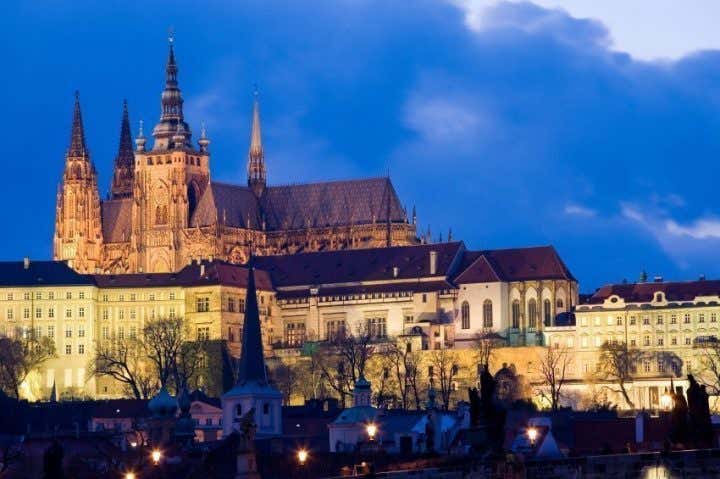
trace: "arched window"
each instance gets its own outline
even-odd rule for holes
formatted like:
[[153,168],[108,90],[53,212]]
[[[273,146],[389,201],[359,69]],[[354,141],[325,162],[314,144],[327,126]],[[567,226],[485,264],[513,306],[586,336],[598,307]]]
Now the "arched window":
[[195,186],[192,182],[191,184],[189,184],[187,189],[188,207],[188,227],[191,223],[192,214],[193,215],[197,206],[198,200],[198,193]]
[[463,301],[461,308],[461,329],[470,329],[470,307],[468,301]]
[[562,299],[557,299],[556,302],[556,306],[558,309],[562,309],[564,307],[564,303]]
[[483,328],[493,328],[493,314],[492,301],[488,299],[484,301],[483,306]]
[[551,326],[551,302],[548,298],[543,301],[543,309],[544,325],[547,326]]
[[159,205],[157,206],[156,207],[156,215],[155,213],[156,219],[155,224],[158,225],[162,225],[167,224],[168,220],[167,215],[167,206],[165,205]]
[[519,300],[514,300],[512,303],[512,328],[517,329],[520,327],[520,304]]
[[531,299],[528,304],[528,327],[531,329],[535,329],[537,326],[537,303],[535,299]]

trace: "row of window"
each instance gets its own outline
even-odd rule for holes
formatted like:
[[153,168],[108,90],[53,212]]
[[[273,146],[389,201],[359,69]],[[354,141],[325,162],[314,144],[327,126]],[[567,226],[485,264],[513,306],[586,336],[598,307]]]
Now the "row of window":
[[[52,291],[44,293],[41,291],[37,291],[39,292],[35,292],[34,296],[29,292],[24,292],[22,296],[23,300],[30,300],[33,298],[39,300],[43,299],[54,300],[63,296]],[[9,301],[15,300],[15,294],[11,292],[5,295],[5,299]],[[77,299],[85,299],[86,295],[85,292],[81,291],[77,293]],[[65,299],[73,299],[73,294],[70,290],[65,293]]]
[[[646,347],[657,346],[657,347],[685,345],[686,346],[693,346],[693,338],[690,336],[685,336],[684,338],[676,336],[670,336],[669,342],[666,342],[666,338],[663,336],[656,336],[654,343],[650,335],[645,335],[639,340],[635,337],[629,339],[628,343],[630,347],[637,347],[641,346]],[[614,344],[619,344],[625,341],[621,338],[612,338],[606,339],[601,336],[595,336],[593,339],[593,345],[596,347],[600,347],[604,342],[608,341]],[[580,339],[580,344],[583,349],[589,347],[590,339],[586,336],[582,336]],[[569,338],[567,342],[571,342]],[[696,338],[696,343],[699,338]]]
[[[123,320],[129,318],[130,320],[134,320],[138,318],[137,309],[134,308],[126,309],[117,309],[117,320]],[[157,318],[155,308],[151,308],[145,311],[145,319],[153,320]],[[111,309],[105,307],[101,312],[101,316],[102,320],[107,320],[112,319]],[[176,318],[176,308],[172,306],[168,308],[168,318]],[[162,309],[160,315],[162,315]]]
[[[82,355],[86,354],[85,353],[85,345],[83,344],[78,344],[77,347],[77,354]],[[69,355],[73,354],[73,349],[71,344],[66,344],[65,347],[65,355]]]
[[[644,315],[640,317],[636,315],[625,316],[625,315],[607,316],[607,325],[613,325],[622,326],[626,324],[631,326],[640,324],[645,325],[649,325],[654,324],[659,325],[663,325],[667,322],[669,324],[678,324],[678,320],[681,318],[683,324],[692,324],[692,314],[688,312],[680,314],[674,313],[669,315],[657,314],[652,319],[650,315]],[[695,314],[697,323],[717,323],[719,315],[715,312],[705,313],[707,312],[699,312]],[[580,326],[587,326],[589,321],[587,316],[580,316]],[[593,321],[595,326],[601,326],[601,316],[595,316]]]
[[[43,308],[37,307],[34,311],[34,319],[41,319],[45,317],[53,320],[56,316],[56,307],[50,307],[45,310]],[[16,317],[14,308],[7,308],[5,316],[6,320],[14,320]],[[28,307],[24,307],[21,315],[22,319],[31,319],[31,309]],[[86,307],[79,307],[77,310],[77,318],[84,318],[86,314]],[[64,318],[72,318],[74,317],[72,308],[65,308],[64,313]]]
[[[163,300],[163,293],[157,293],[153,292],[151,293],[147,293],[147,300],[150,301]],[[132,302],[142,300],[143,294],[131,293],[127,297]],[[114,300],[120,302],[124,302],[126,297],[125,294],[121,293],[116,296]],[[110,301],[110,295],[107,293],[103,293],[101,296],[101,301],[106,302]],[[176,292],[168,292],[168,300],[176,300]]]
[[[491,300],[485,300],[483,303],[482,318],[483,316],[483,328],[492,328],[493,324],[493,309]],[[470,329],[470,306],[468,302],[464,301],[461,306],[461,329]]]
[[[527,327],[530,329],[536,329],[539,318],[539,313],[537,301],[533,298],[528,301],[528,316]],[[511,310],[511,327],[514,329],[519,329],[521,322],[521,305],[519,300],[513,300]],[[542,306],[543,322],[545,326],[552,326],[552,304],[549,299],[545,299]],[[561,299],[556,299],[556,308],[560,309],[564,308],[564,301]]]

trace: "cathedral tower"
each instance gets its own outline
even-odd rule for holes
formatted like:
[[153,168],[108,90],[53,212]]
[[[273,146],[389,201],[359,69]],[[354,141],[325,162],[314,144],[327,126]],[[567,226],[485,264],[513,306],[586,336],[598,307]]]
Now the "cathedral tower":
[[70,145],[66,153],[65,166],[62,183],[57,194],[56,218],[53,256],[55,260],[68,260],[74,269],[81,272],[94,272],[99,268],[102,255],[102,242],[101,209],[97,181],[97,174],[86,146],[78,93],[76,92]]
[[121,123],[120,138],[118,153],[115,160],[114,171],[110,192],[111,199],[126,198],[132,196],[134,179],[134,165],[135,161],[130,130],[127,105],[127,101],[123,101],[123,111]]
[[257,197],[261,196],[266,186],[266,168],[264,158],[264,153],[262,144],[259,109],[258,92],[255,91],[254,96],[251,137],[250,146],[248,154],[248,185],[253,191]]
[[178,70],[174,50],[174,40],[171,36],[167,63],[165,87],[161,97],[161,119],[153,130],[154,143],[151,150],[145,149],[144,137],[135,153],[136,161],[133,200],[133,229],[131,251],[135,253],[138,262],[133,269],[146,272],[163,272],[176,271],[186,264],[189,256],[197,254],[194,249],[201,249],[205,256],[215,253],[215,244],[201,244],[197,241],[190,241],[189,236],[196,233],[189,229],[193,215],[204,192],[209,184],[209,155],[207,146],[209,142],[203,133],[199,149],[194,149],[191,143],[191,134],[183,114],[183,101],[177,80]]

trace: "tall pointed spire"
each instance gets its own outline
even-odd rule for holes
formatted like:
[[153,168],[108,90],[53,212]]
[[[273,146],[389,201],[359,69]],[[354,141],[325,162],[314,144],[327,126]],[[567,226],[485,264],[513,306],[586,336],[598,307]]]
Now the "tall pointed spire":
[[[169,43],[168,57],[166,65],[166,75],[165,88],[161,97],[161,115],[160,122],[154,127],[153,134],[155,141],[154,150],[165,150],[173,148],[178,148],[191,147],[190,142],[191,133],[187,124],[184,120],[183,109],[183,99],[177,81],[178,69],[174,51],[174,44],[175,38],[172,31],[168,39]],[[172,140],[181,125],[184,139],[179,143]]]
[[264,385],[267,384],[267,379],[263,351],[261,327],[255,282],[255,273],[253,265],[248,268],[248,278],[247,293],[242,338],[242,347],[238,370],[238,380],[237,384],[241,386],[249,382],[253,382]]
[[250,146],[248,154],[248,184],[253,190],[258,198],[262,193],[266,185],[266,169],[264,159],[264,152],[262,144],[258,93],[257,88],[254,92],[253,115]]
[[118,198],[128,197],[132,195],[134,176],[134,162],[135,162],[130,128],[127,101],[124,99],[121,124],[120,137],[118,153],[115,159],[115,165],[114,174],[111,186],[111,196],[113,199]]
[[87,152],[81,110],[78,90],[75,93],[75,98],[73,118],[71,133],[71,139],[69,148],[67,152],[67,157],[87,157]]

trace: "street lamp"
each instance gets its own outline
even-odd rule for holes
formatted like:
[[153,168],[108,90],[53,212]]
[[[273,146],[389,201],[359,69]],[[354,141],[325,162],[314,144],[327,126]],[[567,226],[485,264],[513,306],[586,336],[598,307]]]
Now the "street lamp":
[[661,407],[664,411],[668,411],[672,408],[673,404],[673,400],[667,389],[666,389],[664,393],[660,398],[660,403]]
[[297,453],[297,458],[300,465],[300,466],[304,466],[307,460],[308,456],[308,452],[304,449],[300,449]]
[[373,423],[369,423],[366,427],[366,432],[367,430],[368,437],[371,442],[374,441],[377,431],[377,426]]
[[127,472],[124,477],[124,479],[136,479],[136,475],[132,472]]
[[527,434],[531,444],[534,447],[538,434],[538,430],[534,427],[529,427],[527,430]]
[[162,453],[160,450],[156,449],[152,451],[151,456],[154,465],[158,465],[162,457]]

